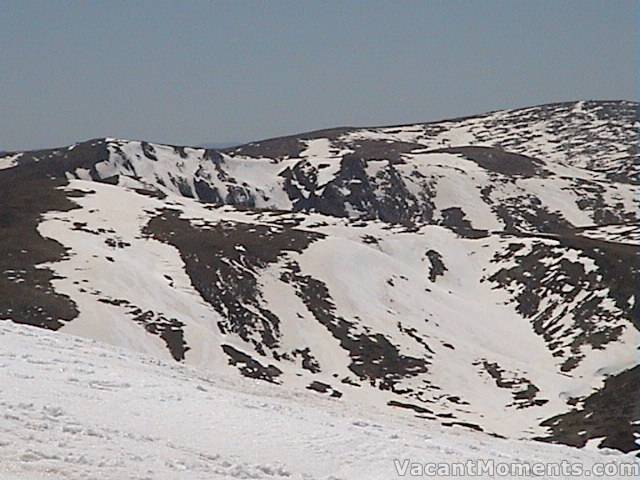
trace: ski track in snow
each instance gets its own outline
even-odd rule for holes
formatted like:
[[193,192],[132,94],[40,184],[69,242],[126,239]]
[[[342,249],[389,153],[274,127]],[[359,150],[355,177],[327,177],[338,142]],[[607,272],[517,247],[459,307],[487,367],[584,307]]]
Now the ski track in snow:
[[578,450],[562,446],[490,438],[483,434],[459,430],[443,430],[434,425],[408,421],[373,410],[364,413],[340,403],[308,394],[245,381],[240,382],[80,338],[0,321],[0,476],[3,480],[86,479],[116,480],[223,479],[397,479],[393,459],[408,459],[419,462],[460,462],[469,459],[492,459],[498,462],[581,462],[587,467],[597,462],[629,462],[631,457],[605,450]]

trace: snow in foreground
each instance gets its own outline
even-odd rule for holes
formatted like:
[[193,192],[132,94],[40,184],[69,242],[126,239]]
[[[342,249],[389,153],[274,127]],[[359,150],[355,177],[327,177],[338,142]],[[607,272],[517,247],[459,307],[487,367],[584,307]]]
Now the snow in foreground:
[[383,479],[398,478],[393,459],[410,459],[415,462],[463,462],[468,459],[492,459],[498,462],[581,462],[587,469],[596,462],[628,462],[632,458],[613,452],[574,449],[562,446],[503,440],[462,429],[444,429],[369,409],[366,413],[310,393],[293,393],[279,387],[225,378],[118,349],[84,339],[0,321],[0,479],[21,480],[62,479],[234,479]]

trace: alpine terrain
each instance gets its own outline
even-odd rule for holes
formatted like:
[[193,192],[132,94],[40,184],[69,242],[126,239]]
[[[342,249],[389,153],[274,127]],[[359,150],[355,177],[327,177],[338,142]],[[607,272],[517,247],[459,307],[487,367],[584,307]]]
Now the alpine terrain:
[[[640,277],[638,103],[623,101],[581,101],[538,106],[423,124],[366,128],[343,127],[266,140],[226,149],[193,148],[111,138],[96,139],[57,149],[0,153],[0,321],[0,374],[0,421],[0,461],[37,479],[54,470],[81,479],[86,466],[106,462],[100,478],[126,478],[135,440],[151,446],[168,432],[182,432],[172,445],[139,448],[153,457],[132,478],[334,478],[387,478],[403,450],[392,443],[399,437],[414,458],[430,454],[421,434],[442,439],[442,455],[498,456],[517,445],[516,459],[594,455],[615,458],[633,457],[639,451],[640,421],[639,309],[636,295]],[[208,451],[207,435],[264,448],[274,444],[287,455],[271,462],[254,452],[243,463],[232,459],[240,450]],[[350,445],[358,445],[362,462],[387,452],[386,471],[356,470],[346,457],[336,457],[343,470],[327,468],[327,459]],[[154,425],[166,422],[163,433],[117,432],[107,411],[120,411],[122,422],[135,426],[132,410]],[[296,431],[309,443],[294,446],[276,438],[288,421],[303,422]],[[131,455],[80,456],[83,444],[95,449],[114,441]],[[63,419],[101,408],[101,402],[112,407],[77,426]],[[254,421],[235,437],[230,419]],[[187,468],[202,476],[172,476]],[[68,449],[45,453],[61,441]],[[209,408],[197,403],[198,396],[210,398]],[[212,431],[194,428],[209,421]]]

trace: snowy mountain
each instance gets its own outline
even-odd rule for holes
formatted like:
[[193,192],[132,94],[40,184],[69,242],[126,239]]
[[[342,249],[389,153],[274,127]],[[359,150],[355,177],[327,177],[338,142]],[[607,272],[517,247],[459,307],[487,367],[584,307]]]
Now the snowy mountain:
[[501,437],[636,451],[640,425],[637,306],[639,169],[637,103],[589,101],[547,105],[432,123],[389,127],[332,129],[258,142],[221,151],[106,138],[50,150],[8,153],[0,156],[0,319],[86,337],[237,379],[243,376],[273,384],[273,388],[328,397],[345,408],[366,408],[410,419],[417,428],[483,432],[483,438]]

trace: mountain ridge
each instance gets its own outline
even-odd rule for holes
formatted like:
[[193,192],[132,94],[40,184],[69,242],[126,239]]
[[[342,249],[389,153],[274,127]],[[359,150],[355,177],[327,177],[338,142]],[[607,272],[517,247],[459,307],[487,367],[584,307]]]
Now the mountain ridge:
[[93,338],[176,361],[313,392],[357,404],[383,406],[452,428],[467,428],[501,436],[636,451],[640,414],[629,392],[640,392],[637,367],[638,321],[635,287],[640,279],[638,207],[637,102],[568,102],[496,112],[437,122],[397,126],[328,129],[252,143],[219,151],[108,138],[91,140],[63,148],[2,154],[0,167],[0,318]]

